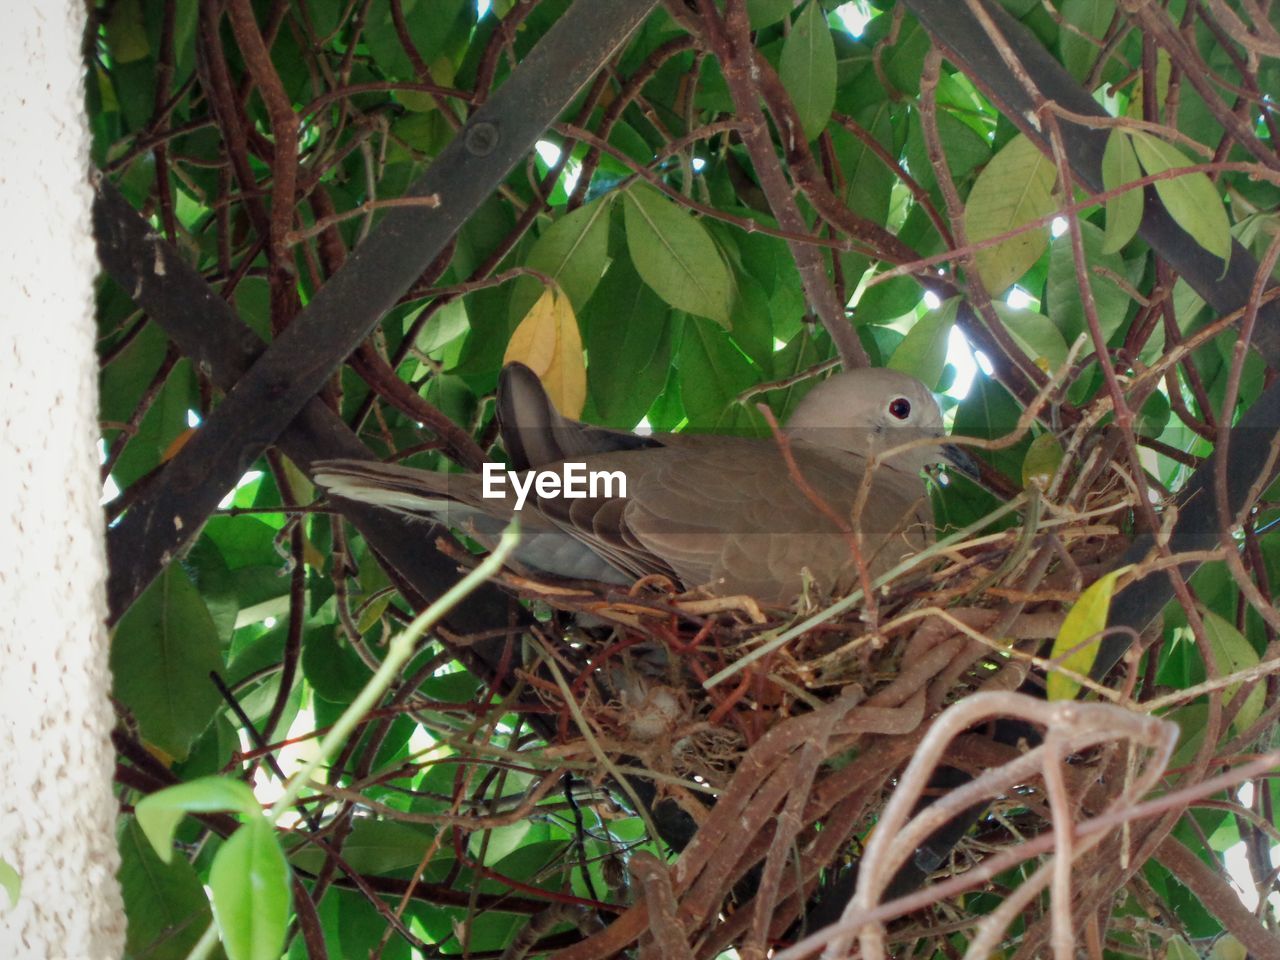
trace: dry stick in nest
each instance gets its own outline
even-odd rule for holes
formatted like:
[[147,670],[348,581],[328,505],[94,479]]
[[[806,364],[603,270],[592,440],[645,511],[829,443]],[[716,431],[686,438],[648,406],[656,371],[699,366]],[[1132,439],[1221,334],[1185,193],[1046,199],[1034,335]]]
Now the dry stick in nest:
[[[750,938],[740,949],[744,956],[762,956],[768,936],[777,936],[783,923],[777,910],[782,872],[802,827],[812,823],[829,809],[833,801],[813,803],[813,787],[820,762],[841,750],[827,748],[831,728],[802,729],[796,725],[788,733],[803,737],[798,757],[789,758],[785,766],[771,773],[739,820],[739,808],[726,796],[715,811],[746,831],[763,818],[763,826],[784,797],[785,804],[771,843],[765,831],[736,862],[722,861],[712,883],[705,874],[699,884],[707,891],[700,904],[692,901],[698,891],[692,891],[684,909],[707,915],[705,904],[716,902],[762,855],[761,847],[767,845],[767,859],[751,911],[752,927]],[[949,688],[988,647],[1004,648],[984,638],[977,642],[957,617],[944,613],[943,617],[929,619],[914,632],[903,658],[904,668],[895,679],[868,701],[868,706],[896,704],[927,689],[933,698],[941,699],[940,687]],[[834,859],[860,821],[852,816],[840,818],[844,828],[825,824],[821,839],[838,841],[810,854],[799,867],[800,886],[806,886]],[[826,796],[838,798],[866,786],[869,772],[858,762],[851,767],[862,774],[845,783],[844,789]],[[960,616],[989,626],[1001,619],[1013,620],[1012,616],[1001,617],[999,611],[959,611]],[[736,784],[754,786],[766,779],[766,772],[743,766]],[[1022,626],[1033,626],[1032,633],[1042,636],[1051,625],[1036,618]],[[786,923],[800,904],[794,897],[787,897]],[[716,940],[725,946],[733,936],[731,929],[717,931]],[[730,920],[727,928],[742,929],[743,910]],[[1015,686],[1023,673],[1016,670],[1003,672],[1017,674],[1004,685]],[[858,797],[858,810],[868,799],[865,795]],[[896,763],[881,771],[885,777]],[[719,839],[706,832],[712,843]]]
[[[863,744],[858,759],[819,780],[804,767],[812,757],[809,739],[786,764],[772,771],[744,813],[725,797],[715,813],[724,812],[733,828],[748,834],[760,828],[736,862],[716,860],[686,897],[683,912],[708,919],[715,915],[715,906],[738,879],[746,874],[762,857],[767,859],[755,898],[712,929],[700,952],[708,955],[733,944],[751,926],[749,937],[738,949],[743,956],[761,956],[769,940],[779,938],[803,908],[823,871],[837,860],[863,822],[869,806],[877,800],[888,777],[911,752],[922,731],[917,726],[907,733],[894,733]],[[910,702],[914,710],[938,676],[951,672],[957,659],[972,663],[971,644],[963,636],[944,633],[951,625],[934,619],[921,626],[907,644],[914,652],[897,678],[870,698],[861,710]],[[1014,666],[989,677],[986,682],[1004,690],[1017,685],[1024,673]],[[782,869],[793,850],[798,856],[795,887],[781,897]],[[855,745],[851,735],[841,742],[828,734],[823,759],[846,752]],[[755,769],[740,770],[736,786],[754,788],[762,780]],[[771,838],[768,820],[784,796],[787,803]],[[789,732],[808,736],[813,730],[796,727]],[[848,734],[848,730],[834,730],[834,737]],[[794,811],[799,818],[798,828],[790,818]],[[810,831],[800,838],[799,826]],[[814,829],[821,818],[821,830]]]
[[861,696],[853,692],[814,714],[793,718],[773,728],[748,752],[730,784],[676,866],[676,889],[686,894],[681,913],[701,921],[713,916],[737,879],[741,862],[722,854],[735,837],[753,837],[766,827],[778,803],[795,784],[796,754],[808,741],[835,736],[844,738],[861,733],[908,734],[918,726],[923,717],[923,699],[900,707],[855,706]]
[[[806,743],[821,736],[835,741],[842,750],[849,747],[851,738],[868,732],[899,736],[908,734],[919,726],[922,716],[922,696],[900,709],[857,706],[858,694],[851,694],[820,711],[783,722],[770,731],[748,752],[735,776],[671,872],[673,893],[682,898],[678,914],[681,926],[691,935],[716,920],[722,903],[736,882],[756,861],[759,855],[739,858],[725,855],[743,837],[757,838],[766,832],[776,809],[789,790],[795,789],[799,754]],[[646,904],[637,904],[599,935],[556,954],[567,960],[610,957],[631,943],[657,918],[649,914]],[[808,795],[808,786],[800,783],[800,794]]]
[[[1236,785],[1274,771],[1280,764],[1280,751],[1274,751],[1226,773],[1163,795],[1153,800],[1125,806],[1116,805],[1110,811],[1081,822],[1075,831],[1075,838],[1086,838],[1124,828],[1131,822],[1184,810],[1191,804]],[[967,872],[938,882],[927,890],[918,891],[878,906],[860,918],[862,923],[882,923],[937,904],[970,890],[1034,857],[1053,852],[1055,839],[1052,833],[1046,833],[986,858]],[[818,933],[777,954],[774,960],[797,960],[814,954],[830,938],[831,929]],[[1258,949],[1258,955],[1268,955],[1266,950]]]
[[[766,861],[754,904],[748,904],[712,935],[723,944],[751,918],[752,931],[743,955],[762,955],[765,943],[785,922],[778,910],[783,870],[802,828],[831,813],[799,867],[800,887],[811,887],[821,869],[829,865],[859,825],[866,806],[879,794],[883,781],[909,751],[922,714],[923,693],[932,678],[948,669],[956,654],[966,649],[965,637],[937,635],[937,626],[929,625],[933,636],[903,672],[862,707],[853,707],[860,695],[856,690],[818,712],[783,722],[754,747],[676,869],[677,889],[687,891],[680,914],[687,930],[696,930],[714,918],[733,885],[763,857]],[[867,721],[875,719],[877,703],[887,709],[880,717],[893,725],[878,729],[894,738],[885,750],[867,749],[863,757],[814,786],[821,761],[851,748],[855,737],[869,730]],[[735,835],[754,838],[737,858],[717,856]],[[626,941],[621,934],[636,918],[625,920],[596,948],[617,949]],[[783,912],[788,919],[800,908],[804,898],[788,893]],[[563,956],[601,956],[605,953],[586,949],[569,951]],[[770,838],[770,824],[780,803],[784,813]]]
[[641,888],[651,921],[648,926],[648,935],[641,938],[640,960],[693,960],[694,956],[677,915],[677,903],[667,867],[648,851],[639,851],[633,855],[629,866],[632,874]]
[[[964,809],[994,794],[1008,790],[1038,770],[1045,772],[1054,817],[1059,856],[1069,866],[1073,854],[1069,802],[1059,788],[1061,781],[1047,770],[1067,754],[1121,736],[1154,752],[1145,770],[1126,793],[1133,798],[1150,790],[1162,775],[1177,739],[1176,725],[1110,705],[1072,702],[1051,704],[1019,694],[986,692],[974,695],[946,710],[925,737],[883,813],[867,845],[855,893],[840,923],[808,938],[779,955],[779,960],[798,960],[825,945],[824,957],[845,957],[856,934],[865,958],[884,958],[883,916],[868,925],[863,918],[875,909],[881,893],[903,861],[921,840]],[[1008,764],[989,771],[925,808],[908,823],[907,819],[951,739],[962,730],[996,716],[1012,716],[1047,726],[1045,743]],[[1041,871],[1029,882],[1037,892],[1048,882],[1050,875]],[[1053,908],[1069,911],[1069,901]],[[1061,874],[1053,885],[1058,893]]]

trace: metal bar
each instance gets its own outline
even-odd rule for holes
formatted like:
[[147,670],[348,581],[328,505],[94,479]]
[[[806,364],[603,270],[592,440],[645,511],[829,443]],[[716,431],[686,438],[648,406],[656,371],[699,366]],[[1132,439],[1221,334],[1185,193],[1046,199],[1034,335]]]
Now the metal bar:
[[291,325],[265,350],[163,472],[154,494],[133,505],[108,535],[109,599],[114,617],[126,609],[200,527],[248,467],[277,438],[348,354],[355,348],[550,125],[656,4],[656,0],[579,0],[553,26],[497,92],[472,117],[405,196],[438,199],[439,206],[394,208]]

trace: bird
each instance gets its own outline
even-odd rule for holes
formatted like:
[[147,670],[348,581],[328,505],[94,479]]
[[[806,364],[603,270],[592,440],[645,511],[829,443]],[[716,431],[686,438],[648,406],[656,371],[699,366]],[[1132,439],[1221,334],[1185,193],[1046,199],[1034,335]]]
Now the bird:
[[826,597],[846,592],[860,581],[859,560],[875,578],[933,542],[933,523],[924,471],[945,459],[967,470],[966,455],[946,443],[941,407],[921,381],[894,369],[868,368],[840,372],[815,385],[801,400],[778,437],[741,437],[691,433],[637,434],[582,423],[560,415],[531,369],[513,362],[501,371],[497,401],[500,434],[512,468],[486,464],[484,475],[432,472],[366,460],[325,460],[313,464],[313,480],[332,496],[388,508],[415,518],[434,518],[490,547],[515,514],[520,517],[522,536],[513,560],[531,573],[624,586],[650,575],[665,576],[685,590],[715,597],[746,596],[770,606],[788,606],[803,592]]

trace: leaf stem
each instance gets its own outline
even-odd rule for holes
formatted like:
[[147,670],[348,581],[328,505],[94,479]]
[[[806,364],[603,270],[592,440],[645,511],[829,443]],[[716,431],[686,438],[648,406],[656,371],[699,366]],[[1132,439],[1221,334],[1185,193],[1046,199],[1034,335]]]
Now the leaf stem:
[[289,779],[281,796],[266,814],[273,825],[293,804],[315,770],[340,748],[364,717],[377,706],[378,701],[413,654],[419,639],[462,599],[500,569],[519,541],[519,522],[516,518],[503,533],[495,550],[483,561],[419,615],[401,632],[391,639],[386,657],[375,673],[322,740],[315,755]]

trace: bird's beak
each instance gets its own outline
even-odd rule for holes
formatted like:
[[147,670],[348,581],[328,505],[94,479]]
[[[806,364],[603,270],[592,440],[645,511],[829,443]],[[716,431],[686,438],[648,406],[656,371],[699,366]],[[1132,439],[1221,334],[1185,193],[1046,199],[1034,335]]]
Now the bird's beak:
[[977,462],[963,449],[953,444],[946,444],[941,447],[942,453],[947,462],[959,471],[975,481],[980,479],[981,475]]

